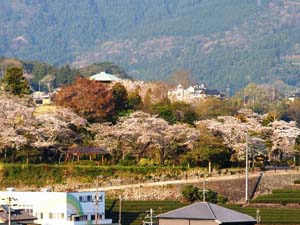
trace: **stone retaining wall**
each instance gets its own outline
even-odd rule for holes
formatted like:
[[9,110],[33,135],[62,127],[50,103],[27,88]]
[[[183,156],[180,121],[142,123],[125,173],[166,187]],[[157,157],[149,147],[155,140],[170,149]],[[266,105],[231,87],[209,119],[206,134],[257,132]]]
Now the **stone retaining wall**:
[[[168,200],[166,199],[175,200],[180,200],[182,197],[181,192],[183,187],[188,184],[193,184],[199,188],[203,188],[203,181],[199,179],[199,182],[180,184],[172,184],[157,186],[146,187],[141,184],[139,187],[125,189],[123,190],[113,190],[107,191],[107,198],[117,198],[121,193],[125,200]],[[237,178],[228,180],[208,181],[206,188],[212,189],[220,194],[229,198],[229,201],[238,202],[245,202],[245,178],[242,176]],[[297,173],[290,174],[288,172],[283,174],[282,173],[264,174],[259,185],[255,194],[263,194],[271,192],[272,189],[276,189],[285,188],[291,189],[291,187],[295,188],[295,185],[292,184],[295,179],[300,179],[300,173],[296,174]],[[259,174],[257,177],[249,178],[249,198],[253,190],[257,181]],[[296,188],[299,186],[297,184]]]

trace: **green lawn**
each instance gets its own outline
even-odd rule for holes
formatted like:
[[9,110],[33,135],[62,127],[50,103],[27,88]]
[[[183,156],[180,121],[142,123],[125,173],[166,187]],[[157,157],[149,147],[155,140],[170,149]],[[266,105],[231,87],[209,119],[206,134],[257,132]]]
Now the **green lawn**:
[[[146,215],[146,211],[149,211],[151,207],[154,211],[155,216],[156,215],[182,207],[188,204],[177,201],[122,201],[122,224],[125,225],[133,224],[134,225],[140,225],[144,219]],[[264,208],[260,210],[261,219],[262,219],[261,223],[266,224],[300,224],[300,209],[284,209]],[[114,223],[118,221],[118,216],[119,204],[118,200],[106,200],[106,218],[112,218]],[[256,217],[256,208],[246,208],[239,205],[225,205],[223,206],[255,217]]]
[[263,195],[259,196],[251,201],[251,203],[275,203],[284,204],[282,205],[289,203],[300,203],[300,190],[273,190],[272,194]]

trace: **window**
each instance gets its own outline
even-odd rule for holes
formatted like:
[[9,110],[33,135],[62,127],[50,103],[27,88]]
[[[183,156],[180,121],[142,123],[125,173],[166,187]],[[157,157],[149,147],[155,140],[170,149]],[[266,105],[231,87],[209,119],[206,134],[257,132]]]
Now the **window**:
[[49,213],[49,219],[64,219],[64,213]]
[[88,218],[87,215],[82,215],[82,217],[81,215],[79,220],[82,221],[87,221]]
[[92,202],[93,200],[93,196],[91,195],[88,195],[84,196],[79,196],[79,201],[82,202]]
[[90,195],[87,196],[87,201],[90,202],[92,201],[92,196]]

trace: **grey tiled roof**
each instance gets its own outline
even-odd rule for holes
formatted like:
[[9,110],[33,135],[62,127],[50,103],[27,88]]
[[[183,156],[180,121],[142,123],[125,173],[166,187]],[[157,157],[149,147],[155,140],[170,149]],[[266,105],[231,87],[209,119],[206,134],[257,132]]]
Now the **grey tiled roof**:
[[219,223],[219,224],[226,223],[232,223],[251,222],[255,223],[256,221],[255,219],[250,216],[229,209],[210,203],[204,202],[200,202],[178,209],[159,215],[158,218],[179,219],[183,219],[206,220],[213,220]]
[[[32,221],[38,218],[28,213],[23,210],[17,210],[11,209],[11,221]],[[4,206],[2,205],[0,206],[3,210],[0,211],[0,220],[8,221],[8,214],[6,210],[7,208],[8,210],[7,206]]]

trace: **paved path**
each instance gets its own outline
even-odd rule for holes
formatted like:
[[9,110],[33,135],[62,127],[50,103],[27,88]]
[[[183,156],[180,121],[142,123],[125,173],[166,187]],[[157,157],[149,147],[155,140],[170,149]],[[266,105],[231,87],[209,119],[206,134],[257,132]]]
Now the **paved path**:
[[[203,178],[199,178],[175,180],[163,181],[155,182],[143,183],[124,185],[109,186],[103,187],[99,187],[99,191],[106,191],[113,190],[126,189],[142,187],[161,186],[171,184],[177,184],[194,183],[203,182],[204,179],[208,181],[214,181],[229,180],[245,178],[245,174],[239,174],[235,175],[226,175]],[[276,172],[272,170],[273,171],[268,171],[264,172],[264,176],[276,175],[289,174],[300,174],[300,172],[299,172],[292,170],[285,171],[277,170]],[[260,174],[260,172],[257,172],[253,173],[249,173],[249,178],[258,177]],[[92,188],[88,189],[82,189],[78,191],[96,191],[96,188]]]

